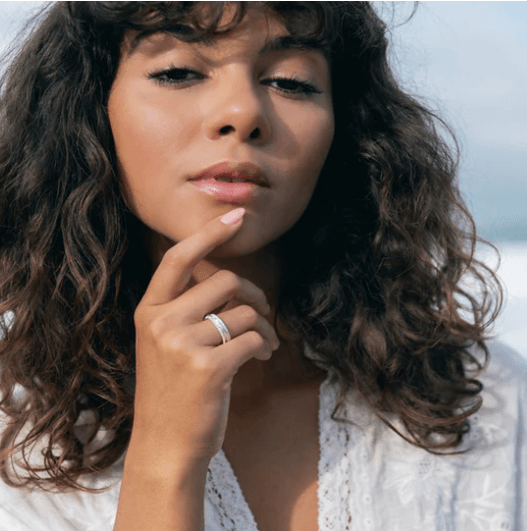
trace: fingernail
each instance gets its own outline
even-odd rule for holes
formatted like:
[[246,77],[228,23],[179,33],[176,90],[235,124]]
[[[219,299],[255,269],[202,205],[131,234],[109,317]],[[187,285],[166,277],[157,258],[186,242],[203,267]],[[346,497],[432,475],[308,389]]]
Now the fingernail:
[[243,216],[245,212],[245,208],[238,208],[236,209],[231,211],[223,216],[220,221],[225,224],[233,225],[237,223]]

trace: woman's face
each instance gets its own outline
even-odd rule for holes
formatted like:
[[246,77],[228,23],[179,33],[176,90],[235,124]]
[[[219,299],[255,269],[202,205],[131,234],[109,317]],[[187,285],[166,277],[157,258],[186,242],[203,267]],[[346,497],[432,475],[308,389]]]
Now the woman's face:
[[[313,49],[278,49],[264,46],[277,37],[287,35],[285,28],[276,20],[255,9],[250,9],[244,21],[230,33],[214,39],[213,44],[185,43],[168,34],[160,33],[144,38],[131,47],[132,35],[127,35],[118,72],[109,97],[108,110],[118,158],[120,179],[126,203],[134,213],[152,232],[153,237],[178,242],[196,232],[209,220],[240,206],[246,209],[244,224],[235,237],[216,251],[216,256],[242,256],[261,249],[281,236],[301,217],[310,199],[333,139],[334,127],[329,66],[322,53]],[[216,170],[200,176],[203,171],[218,164]]]

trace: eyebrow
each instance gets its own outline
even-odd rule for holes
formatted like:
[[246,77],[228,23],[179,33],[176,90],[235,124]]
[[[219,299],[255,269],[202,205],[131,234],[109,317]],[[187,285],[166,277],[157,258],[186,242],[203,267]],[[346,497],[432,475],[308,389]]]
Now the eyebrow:
[[[301,39],[288,35],[283,35],[266,40],[263,47],[258,51],[258,56],[262,56],[273,52],[294,50],[303,51],[317,51],[322,53],[328,59],[328,50],[318,41],[314,39]],[[178,24],[162,30],[145,31],[138,34],[132,41],[128,54],[131,55],[143,40],[157,33],[169,33],[173,35],[177,38],[180,35],[188,35],[193,31],[190,27],[182,24]],[[212,49],[217,48],[217,43],[216,39],[204,38],[203,40],[192,42]]]
[[318,51],[325,53],[324,48],[321,43],[312,39],[299,39],[289,35],[284,35],[267,40],[263,47],[259,50],[258,54],[259,56],[278,51],[287,51],[293,49],[303,51]]

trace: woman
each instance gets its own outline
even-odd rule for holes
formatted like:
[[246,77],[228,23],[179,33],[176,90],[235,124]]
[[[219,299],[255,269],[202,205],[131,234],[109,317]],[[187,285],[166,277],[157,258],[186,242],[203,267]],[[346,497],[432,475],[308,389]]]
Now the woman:
[[486,339],[499,289],[491,272],[473,258],[475,229],[456,187],[456,162],[436,128],[443,123],[399,89],[387,65],[385,27],[369,4],[341,2],[250,3],[60,2],[50,7],[8,70],[3,89],[0,165],[2,180],[1,312],[4,316],[1,378],[5,424],[2,437],[0,529],[312,530],[319,529],[523,529],[527,510],[521,499],[525,471],[525,368],[512,353]]

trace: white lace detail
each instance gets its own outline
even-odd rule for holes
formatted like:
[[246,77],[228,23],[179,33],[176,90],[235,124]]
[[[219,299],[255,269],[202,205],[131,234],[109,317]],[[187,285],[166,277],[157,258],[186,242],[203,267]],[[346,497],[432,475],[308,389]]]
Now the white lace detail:
[[[376,418],[356,392],[350,391],[343,405],[336,411],[336,419],[343,418],[350,422],[340,422],[330,419],[338,399],[339,389],[336,376],[331,370],[320,388],[319,413],[319,439],[320,443],[318,499],[318,531],[423,531],[527,531],[525,508],[517,497],[527,476],[525,429],[525,383],[513,382],[513,372],[503,367],[489,369],[483,379],[486,391],[484,406],[471,420],[472,429],[463,446],[472,448],[467,453],[456,456],[436,456],[410,445]],[[226,456],[221,450],[211,464],[207,494],[214,516],[206,530],[257,531],[256,523]],[[391,419],[398,429],[404,432],[402,425],[395,419]],[[316,355],[310,351],[305,352],[316,360]]]
[[[352,514],[357,511],[354,506],[354,490],[352,486],[353,470],[357,469],[349,449],[360,442],[362,435],[360,427],[343,422],[336,422],[330,417],[338,400],[335,374],[330,372],[320,387],[318,420],[319,418],[319,441],[321,450],[318,465],[319,482],[318,487],[318,527],[320,531],[352,531]],[[206,521],[212,528],[213,522],[221,529],[232,531],[258,531],[257,525],[232,468],[224,452],[220,450],[210,463],[207,479],[206,498],[212,507],[205,513],[210,515]],[[337,410],[337,417],[349,418],[348,410],[345,405]],[[367,455],[360,451],[359,456],[366,460]],[[371,519],[365,518],[366,526]],[[367,421],[362,417],[363,423]]]
[[[254,517],[242,492],[233,470],[222,449],[210,461],[207,477],[206,490],[206,499],[213,505],[215,519],[222,530],[233,531],[239,530],[250,531],[257,531],[257,526]],[[208,521],[206,521],[205,526],[207,530]],[[208,519],[208,512],[206,512],[206,520]]]
[[320,531],[351,531],[351,522],[350,505],[353,490],[350,483],[352,478],[351,467],[351,461],[347,451],[350,445],[350,431],[346,424],[333,421],[331,417],[337,398],[335,388],[330,384],[331,378],[328,378],[321,386],[319,417],[319,437],[321,453],[318,468],[319,481],[318,490],[318,526]]

